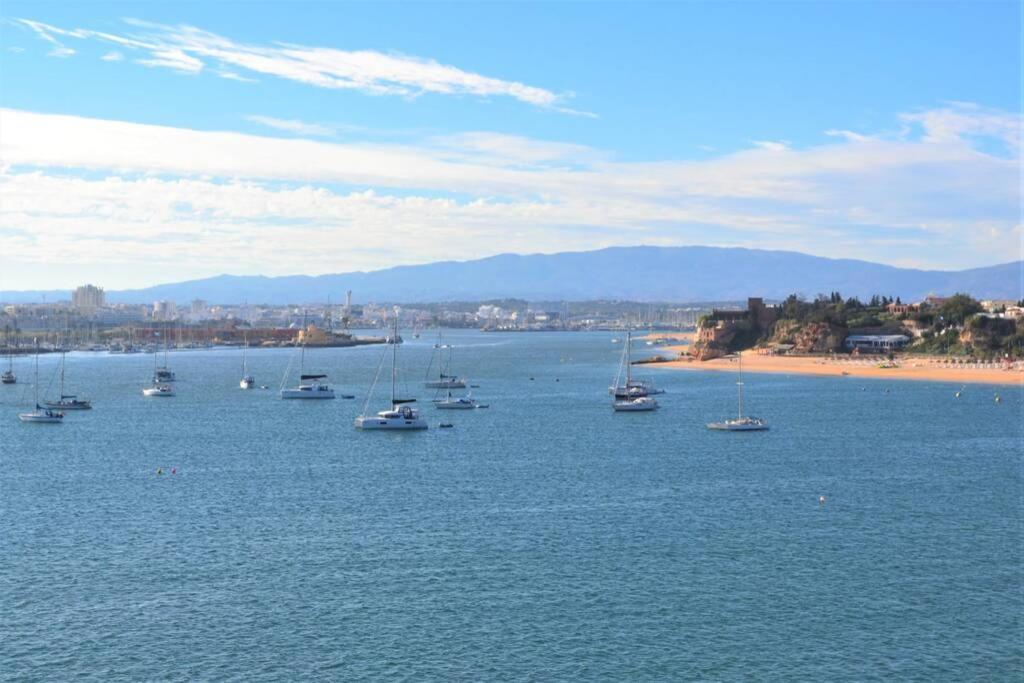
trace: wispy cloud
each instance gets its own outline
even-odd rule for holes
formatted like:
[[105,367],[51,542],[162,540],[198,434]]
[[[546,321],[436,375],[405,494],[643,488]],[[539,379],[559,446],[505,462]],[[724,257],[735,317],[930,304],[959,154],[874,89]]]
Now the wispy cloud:
[[753,141],[754,146],[760,149],[763,149],[768,151],[777,152],[787,151],[789,148],[789,143],[786,141]]
[[[502,251],[553,251],[625,244],[708,244],[797,249],[828,256],[857,257],[930,267],[965,267],[1017,259],[1021,243],[1019,157],[990,154],[977,145],[979,130],[1000,139],[1021,122],[1016,114],[951,105],[950,113],[916,112],[908,134],[838,135],[818,146],[750,149],[697,161],[622,162],[589,147],[482,132],[424,139],[414,144],[356,144],[193,130],[0,109],[0,155],[8,166],[0,174],[0,252],[41,263],[117,260],[165,262],[177,247],[189,250],[209,273],[238,270],[234,255],[243,250],[267,273],[328,272],[448,258],[470,258]],[[390,245],[387,255],[352,252],[350,245],[378,241]],[[303,135],[304,122],[268,118],[279,128]],[[942,134],[919,123],[942,119]]]
[[245,44],[189,25],[170,26],[131,19],[125,20],[131,28],[129,33],[118,34],[81,28],[67,29],[29,19],[16,19],[58,50],[65,49],[61,39],[96,40],[113,43],[123,48],[148,53],[135,61],[146,66],[167,68],[184,73],[198,73],[211,63],[221,67],[215,73],[228,79],[238,75],[223,67],[290,80],[321,88],[355,90],[377,95],[395,95],[411,97],[426,93],[481,97],[507,97],[535,106],[574,115],[593,117],[593,113],[570,108],[567,103],[573,95],[513,81],[486,76],[426,58],[368,50],[351,50],[281,43],[266,45]]
[[121,61],[125,58],[122,53],[117,51],[109,51],[100,57],[101,60],[109,62],[117,62]]
[[298,120],[291,119],[287,120],[259,115],[247,115],[245,119],[258,124],[275,129],[307,136],[326,137],[331,137],[335,135],[334,129],[320,124],[308,123]]

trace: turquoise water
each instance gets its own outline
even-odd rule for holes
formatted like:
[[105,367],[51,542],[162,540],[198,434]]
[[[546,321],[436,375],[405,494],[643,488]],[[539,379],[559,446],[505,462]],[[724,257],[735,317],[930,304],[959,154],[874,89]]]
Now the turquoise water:
[[[658,413],[612,414],[607,393],[621,351],[606,334],[487,334],[453,331],[457,368],[481,385],[474,393],[490,409],[455,414],[424,407],[433,429],[417,433],[361,433],[353,429],[382,348],[312,350],[306,369],[328,371],[340,392],[358,394],[357,401],[280,401],[276,395],[289,350],[254,350],[249,367],[266,390],[238,390],[238,351],[174,352],[170,363],[181,379],[174,399],[144,399],[140,392],[152,368],[152,356],[69,356],[69,377],[97,406],[54,427],[18,423],[28,386],[0,387],[0,678],[24,680],[234,680],[383,678],[405,680],[1018,680],[1024,666],[1022,642],[1021,392],[971,385],[958,400],[949,384],[761,375],[746,376],[750,411],[771,420],[770,433],[709,433],[703,424],[730,416],[735,406],[734,378],[726,374],[644,369],[668,390]],[[430,398],[420,386],[433,340],[410,340],[400,350],[415,394]],[[57,358],[42,358],[42,384],[52,381]],[[18,378],[27,384],[29,363],[21,359]]]

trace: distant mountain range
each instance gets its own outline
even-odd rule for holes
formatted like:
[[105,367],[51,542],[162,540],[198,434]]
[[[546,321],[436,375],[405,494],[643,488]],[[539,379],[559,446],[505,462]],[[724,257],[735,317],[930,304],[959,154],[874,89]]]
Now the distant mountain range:
[[[347,290],[353,290],[355,302],[405,302],[473,301],[506,298],[542,301],[613,299],[637,301],[684,302],[742,300],[751,295],[780,300],[793,292],[809,297],[836,290],[845,296],[869,297],[875,293],[914,301],[931,293],[943,295],[964,291],[978,298],[1017,299],[1024,297],[1024,261],[959,271],[915,270],[850,259],[830,259],[793,252],[733,248],[637,246],[544,255],[506,254],[464,262],[449,261],[372,271],[315,276],[219,276],[139,289],[107,292],[108,303],[149,303],[163,299],[182,303],[197,299],[223,304],[247,302],[277,304],[342,301]],[[68,291],[0,292],[0,302],[17,303],[70,299]]]

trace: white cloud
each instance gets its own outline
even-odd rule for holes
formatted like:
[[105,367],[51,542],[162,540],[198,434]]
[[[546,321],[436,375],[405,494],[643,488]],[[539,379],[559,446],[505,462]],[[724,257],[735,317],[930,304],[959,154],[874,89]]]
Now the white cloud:
[[967,136],[980,136],[998,139],[1018,151],[1020,147],[1021,125],[1019,118],[1009,117],[1002,111],[984,108],[972,103],[952,102],[945,108],[900,115],[902,121],[920,125],[924,132],[925,141],[938,143],[947,142],[955,142]]
[[310,123],[292,119],[288,120],[258,115],[249,115],[244,118],[255,123],[275,129],[307,136],[327,137],[331,137],[335,135],[335,131],[331,128],[323,125]]
[[[989,154],[974,146],[974,130],[1005,132],[1020,117],[986,110],[982,123],[958,119],[963,136],[926,131],[906,137],[838,135],[827,144],[806,148],[756,148],[699,161],[624,163],[592,148],[477,131],[409,144],[355,144],[201,131],[0,109],[0,156],[7,166],[0,176],[0,252],[43,264],[91,260],[95,263],[168,262],[186,252],[209,273],[239,270],[234,254],[244,251],[255,269],[269,273],[332,272],[446,258],[472,258],[504,251],[528,252],[594,248],[616,244],[708,244],[795,249],[818,254],[938,267],[967,267],[1011,260],[1021,253],[1019,159]],[[308,135],[307,122],[267,119],[280,128]],[[360,251],[352,245],[372,245],[385,251]]]
[[215,72],[219,77],[230,80],[246,83],[258,83],[256,79],[249,78],[228,70],[220,69]]
[[321,88],[359,90],[370,94],[412,96],[427,93],[489,97],[509,97],[528,104],[569,114],[592,117],[593,113],[573,109],[565,105],[572,93],[559,94],[544,88],[482,75],[424,58],[369,50],[345,50],[280,43],[269,45],[244,44],[188,25],[171,26],[130,19],[125,22],[133,27],[134,34],[121,35],[79,28],[66,29],[28,19],[16,19],[20,24],[30,29],[42,39],[62,49],[61,38],[112,42],[124,48],[146,52],[150,56],[135,61],[146,66],[167,68],[184,73],[200,73],[210,61],[221,66],[221,75],[234,72],[223,67],[282,78]]
[[789,148],[788,142],[784,141],[753,141],[754,146],[760,149],[763,149],[768,151],[777,152],[787,151]]
[[116,51],[110,51],[104,54],[100,59],[104,61],[113,62],[118,62],[123,60],[125,58],[121,52],[114,50]]

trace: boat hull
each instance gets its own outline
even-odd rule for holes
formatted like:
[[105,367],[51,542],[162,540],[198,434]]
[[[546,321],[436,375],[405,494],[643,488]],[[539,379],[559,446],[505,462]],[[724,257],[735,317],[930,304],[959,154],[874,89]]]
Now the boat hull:
[[425,388],[440,389],[459,389],[466,388],[466,380],[445,380],[443,381],[431,381],[425,382]]
[[360,416],[355,419],[354,425],[357,429],[366,430],[422,430],[428,428],[427,422],[421,418],[417,418],[409,419],[401,417],[397,418],[385,418],[378,416]]
[[658,410],[658,405],[656,401],[644,399],[638,399],[630,401],[617,401],[613,403],[613,410],[616,412],[648,412]]
[[477,404],[474,402],[467,402],[453,401],[449,402],[443,401],[434,404],[436,408],[447,410],[471,410],[477,408]]
[[91,403],[87,401],[77,401],[73,402],[46,402],[45,404],[47,408],[65,411],[74,411],[91,410],[92,408]]
[[239,385],[241,389],[251,389],[255,384],[254,378],[244,378],[240,381]]
[[300,399],[315,400],[334,399],[335,395],[333,389],[320,389],[316,390],[304,389],[283,389],[280,393],[281,399]]
[[747,423],[725,422],[723,423],[708,423],[707,428],[711,430],[724,431],[766,431],[770,427],[765,423]]
[[43,413],[22,413],[18,416],[20,421],[28,423],[53,424],[58,424],[63,422],[63,416],[49,415]]
[[157,388],[145,388],[142,392],[145,397],[161,397],[165,398],[170,397],[174,397],[175,393],[173,389],[166,390],[161,390]]

